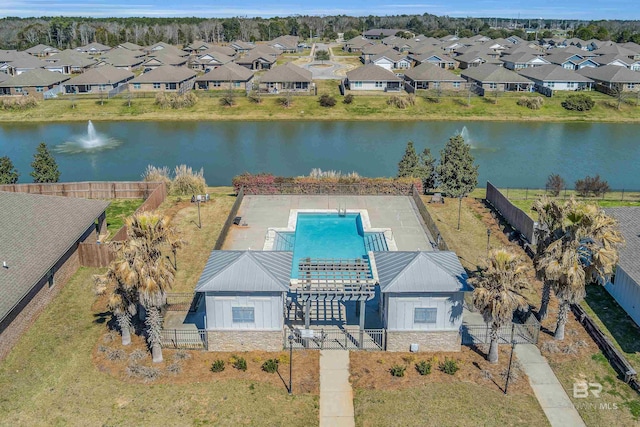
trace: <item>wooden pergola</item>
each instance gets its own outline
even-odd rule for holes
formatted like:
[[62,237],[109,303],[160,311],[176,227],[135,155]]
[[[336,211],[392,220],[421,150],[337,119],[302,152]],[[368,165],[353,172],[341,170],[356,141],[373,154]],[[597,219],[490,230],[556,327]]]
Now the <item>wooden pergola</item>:
[[310,327],[310,310],[312,301],[326,300],[355,301],[359,302],[359,315],[360,343],[362,343],[365,324],[365,305],[367,300],[372,299],[375,295],[375,285],[369,261],[365,259],[317,259],[305,258],[299,261],[298,285],[295,290],[298,300],[305,302],[305,330]]

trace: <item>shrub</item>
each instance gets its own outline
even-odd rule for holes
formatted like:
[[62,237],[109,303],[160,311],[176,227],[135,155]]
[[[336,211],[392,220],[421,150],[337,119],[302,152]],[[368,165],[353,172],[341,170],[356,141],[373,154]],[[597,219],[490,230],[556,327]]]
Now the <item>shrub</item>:
[[386,100],[387,104],[395,106],[400,109],[405,109],[410,105],[408,99],[402,96],[397,95],[393,95]]
[[174,361],[174,362],[168,365],[166,369],[167,371],[176,375],[182,371],[182,368],[179,362],[178,361]]
[[347,94],[344,98],[342,102],[345,104],[351,104],[354,100],[354,95],[352,94]]
[[188,92],[184,94],[180,94],[176,92],[168,94],[164,92],[160,92],[156,94],[155,100],[155,104],[159,106],[164,109],[178,109],[191,107],[197,103],[198,99],[194,92]]
[[390,368],[390,372],[392,376],[397,377],[404,377],[406,369],[406,366],[402,365],[395,365]]
[[129,360],[135,362],[145,359],[147,356],[147,352],[146,352],[142,350],[139,349],[132,351],[129,356]]
[[360,175],[355,171],[348,173],[344,173],[341,171],[330,170],[324,171],[319,168],[313,168],[310,173],[309,177],[317,179],[334,178],[342,178],[359,179]]
[[127,356],[125,351],[120,349],[108,349],[105,354],[107,359],[113,361],[124,360]]
[[235,105],[236,103],[235,98],[232,94],[229,94],[222,96],[219,101],[220,105],[224,107],[231,107]]
[[201,168],[198,172],[194,172],[191,167],[187,167],[185,164],[175,167],[175,176],[171,186],[172,193],[176,195],[186,195],[201,194],[205,192],[206,188],[206,182],[203,175],[203,169]]
[[590,196],[588,195],[599,196],[604,195],[606,192],[611,191],[607,181],[602,181],[598,174],[594,177],[588,176],[581,180],[577,180],[575,183],[575,189],[578,195],[585,197]]
[[415,366],[416,369],[420,375],[427,375],[431,373],[431,365],[429,362],[423,361],[419,361]]
[[581,111],[589,111],[594,107],[595,103],[591,97],[585,94],[574,94],[568,96],[561,104],[564,108],[568,110]]
[[0,104],[0,108],[6,110],[24,110],[32,108],[38,106],[39,102],[35,97],[30,95],[28,96],[2,97]]
[[408,354],[410,355],[403,356],[402,359],[405,363],[410,364],[416,361],[417,357],[413,354]]
[[232,365],[234,368],[242,371],[246,371],[247,370],[247,366],[246,359],[238,356],[232,355],[230,361]]
[[547,341],[541,346],[541,350],[544,352],[552,353],[552,354],[561,352],[560,351],[560,349],[558,345],[555,341]]
[[500,373],[500,376],[504,382],[507,380],[507,376],[510,376],[509,381],[513,383],[517,383],[522,375],[522,368],[519,362],[517,360],[512,363],[511,370],[509,371],[508,367],[504,368]]
[[517,104],[517,105],[526,107],[533,110],[539,110],[544,104],[544,100],[542,97],[538,96],[539,97],[522,97],[518,99]]
[[259,93],[260,92],[252,91],[247,95],[247,97],[251,103],[259,104],[262,103],[262,98]]
[[459,367],[457,361],[453,359],[445,358],[444,362],[440,363],[439,366],[440,371],[441,371],[449,375],[454,375],[459,369]]
[[268,373],[274,373],[278,370],[279,360],[277,359],[267,359],[262,365],[262,370]]
[[288,96],[277,98],[277,101],[276,99],[277,104],[285,108],[290,108],[293,103],[293,102],[290,95],[286,95]]
[[325,107],[331,107],[335,106],[337,101],[334,97],[327,94],[324,94],[320,96],[319,101],[320,106]]
[[546,188],[551,192],[553,196],[557,197],[560,193],[565,187],[565,181],[560,175],[556,174],[552,174],[548,176],[548,179],[546,184]]
[[283,354],[285,353],[281,354],[280,354],[277,359],[279,364],[288,364],[290,363],[290,359],[288,354]]
[[146,382],[155,381],[160,375],[160,370],[154,367],[149,367],[141,365],[135,364],[130,364],[125,370],[128,376],[142,379]]
[[224,371],[225,367],[225,362],[222,360],[218,359],[213,362],[210,368],[210,371],[215,373]]
[[170,171],[167,166],[157,167],[149,164],[142,175],[143,181],[150,182],[164,182],[168,192],[171,188],[171,183]]
[[191,358],[191,355],[185,351],[183,350],[179,350],[174,354],[173,359],[176,360],[185,360]]

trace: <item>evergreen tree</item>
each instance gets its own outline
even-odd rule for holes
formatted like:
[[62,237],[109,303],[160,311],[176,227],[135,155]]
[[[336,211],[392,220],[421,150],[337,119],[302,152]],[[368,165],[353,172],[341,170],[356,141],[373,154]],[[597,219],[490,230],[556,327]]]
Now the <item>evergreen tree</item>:
[[404,154],[398,165],[398,178],[409,177],[415,177],[416,170],[420,167],[420,159],[417,154],[412,141],[409,141]]
[[50,153],[45,143],[40,143],[34,156],[34,160],[31,164],[33,170],[30,174],[35,183],[47,183],[58,182],[60,176],[60,172],[57,164],[54,158]]
[[19,175],[18,171],[14,166],[11,160],[8,156],[3,156],[5,157],[0,157],[0,184],[13,184],[17,183]]
[[425,192],[429,189],[436,188],[436,159],[433,157],[429,148],[425,148],[420,156],[419,169],[420,172],[418,176],[422,179],[423,187]]
[[474,159],[470,152],[471,146],[465,143],[464,139],[460,134],[450,138],[448,142],[440,154],[440,163],[437,168],[437,172],[441,190],[447,197],[457,197],[459,201],[458,230],[460,228],[460,211],[462,198],[466,196],[477,187],[478,177],[478,166],[474,164]]

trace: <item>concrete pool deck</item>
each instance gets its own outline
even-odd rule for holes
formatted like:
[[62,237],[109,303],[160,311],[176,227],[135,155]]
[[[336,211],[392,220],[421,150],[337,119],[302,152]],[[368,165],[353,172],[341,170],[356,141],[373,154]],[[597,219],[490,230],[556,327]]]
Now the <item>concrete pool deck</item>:
[[242,217],[241,226],[232,226],[223,246],[223,250],[262,250],[270,227],[287,228],[291,209],[325,209],[338,211],[339,206],[348,210],[366,209],[373,228],[391,228],[398,251],[431,251],[436,240],[428,233],[411,198],[407,196],[348,196],[326,195],[249,195],[244,197],[237,215]]

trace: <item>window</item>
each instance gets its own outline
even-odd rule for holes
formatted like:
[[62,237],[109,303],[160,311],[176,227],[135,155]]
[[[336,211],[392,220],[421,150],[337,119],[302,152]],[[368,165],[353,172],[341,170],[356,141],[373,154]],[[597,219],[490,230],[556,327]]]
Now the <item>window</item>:
[[232,321],[235,323],[254,323],[255,321],[254,307],[232,307]]
[[575,82],[567,82],[567,88],[574,88],[575,86]]
[[627,89],[634,89],[635,87],[635,83],[628,83],[627,85]]
[[15,87],[15,92],[18,93],[22,93],[22,87]]
[[357,82],[352,82],[354,83],[354,87],[357,88],[362,88],[362,81],[355,81]]
[[414,308],[414,323],[436,323],[437,308]]
[[497,87],[497,83],[490,83],[489,86],[490,89],[497,89],[498,85]]
[[376,82],[375,83],[375,88],[383,88],[383,82],[378,81]]
[[165,85],[165,89],[168,90],[176,90],[177,88],[177,87],[176,83],[166,83]]
[[101,91],[105,91],[106,89],[106,85],[102,84],[100,85],[99,86],[99,90]]
[[44,92],[44,88],[40,86],[36,87],[36,93],[37,91],[39,93]]
[[460,82],[453,82],[453,88],[460,88]]
[[234,82],[234,87],[238,88],[241,87],[241,83],[239,82]]
[[439,81],[435,81],[434,83],[433,81],[433,88],[435,89],[440,88],[440,83]]
[[153,83],[153,88],[155,89],[159,89],[161,88],[161,84],[159,83]]
[[213,81],[215,82],[211,82],[213,83],[213,87],[221,87],[221,82],[219,81]]
[[139,89],[141,88],[141,84],[139,83],[134,83],[133,86],[134,89]]

